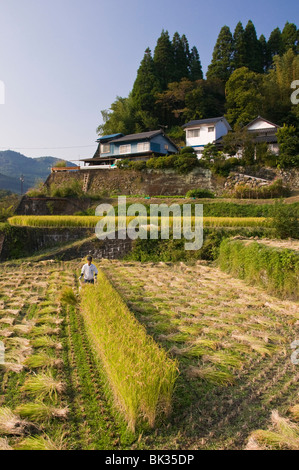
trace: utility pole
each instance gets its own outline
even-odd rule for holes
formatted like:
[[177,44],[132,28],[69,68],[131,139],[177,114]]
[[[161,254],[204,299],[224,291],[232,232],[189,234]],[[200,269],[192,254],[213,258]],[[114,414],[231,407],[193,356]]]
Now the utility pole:
[[24,191],[23,190],[24,178],[25,180],[23,173],[20,178],[21,188],[21,196],[22,196]]

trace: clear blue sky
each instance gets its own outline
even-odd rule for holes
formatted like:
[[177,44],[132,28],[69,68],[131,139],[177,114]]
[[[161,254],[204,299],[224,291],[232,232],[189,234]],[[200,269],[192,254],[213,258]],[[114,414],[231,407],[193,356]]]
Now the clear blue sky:
[[[240,19],[245,26],[249,18],[254,22],[258,36],[263,33],[267,37],[276,26],[283,28],[286,21],[298,23],[298,2],[294,0],[253,0],[249,1],[233,0],[189,0],[185,2],[180,0],[0,0],[0,79],[6,85],[6,103],[0,106],[0,150],[11,148],[32,157],[49,155],[72,160],[92,156],[95,149],[96,129],[101,121],[101,110],[108,108],[117,95],[127,96],[132,87],[139,64],[147,47],[153,50],[163,28],[168,30],[171,36],[177,31],[186,35],[191,46],[196,45],[199,51],[204,71],[210,62],[214,45],[221,27],[226,24],[233,30]],[[59,147],[78,147],[71,149],[63,149]]]

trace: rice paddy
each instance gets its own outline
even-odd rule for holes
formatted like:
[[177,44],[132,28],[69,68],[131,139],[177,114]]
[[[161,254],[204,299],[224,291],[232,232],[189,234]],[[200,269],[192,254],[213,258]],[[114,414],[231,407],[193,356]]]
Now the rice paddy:
[[[95,228],[98,222],[103,219],[103,217],[91,216],[25,216],[14,216],[7,220],[13,226],[51,228],[67,228],[72,227],[91,228]],[[271,219],[263,217],[204,217],[203,221],[204,227],[271,227]],[[150,217],[144,217],[140,219],[141,223],[146,225],[151,223]],[[126,218],[127,225],[136,218],[128,215]],[[174,218],[170,215],[170,227],[173,224]],[[195,217],[191,217],[191,222],[194,226],[195,221]],[[116,227],[118,223],[118,218],[116,215],[115,219]]]
[[101,260],[97,265],[100,270],[98,286],[85,286],[79,293],[78,274],[83,261],[6,263],[1,265],[0,282],[0,339],[5,348],[5,363],[0,365],[0,450],[51,450],[110,449],[114,450],[161,449],[239,449],[252,448],[295,449],[298,441],[298,366],[291,361],[292,343],[299,338],[299,308],[295,301],[274,297],[258,286],[251,286],[205,262],[183,263],[147,263]]
[[[181,436],[181,441],[193,448],[204,449],[222,448],[227,449],[240,449],[245,447],[250,431],[256,429],[255,424],[266,422],[274,406],[284,411],[291,406],[295,406],[298,392],[299,369],[291,361],[292,350],[290,346],[298,335],[299,311],[297,302],[276,299],[257,287],[252,287],[202,262],[191,265],[166,263],[147,263],[102,261],[105,273],[147,331],[179,364],[180,375],[174,400],[173,426]],[[161,432],[160,438],[156,444],[157,448],[166,448],[171,440],[167,432]]]

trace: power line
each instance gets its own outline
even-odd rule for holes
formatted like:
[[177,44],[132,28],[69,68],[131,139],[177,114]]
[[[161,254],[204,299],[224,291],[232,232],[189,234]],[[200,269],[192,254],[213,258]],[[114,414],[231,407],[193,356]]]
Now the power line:
[[0,147],[1,151],[3,149],[12,151],[19,150],[50,150],[69,149],[73,149],[84,148],[88,148],[95,147],[96,145],[96,144],[94,145],[81,146],[71,147],[57,147],[45,148],[47,147],[39,148],[16,148],[4,147]]

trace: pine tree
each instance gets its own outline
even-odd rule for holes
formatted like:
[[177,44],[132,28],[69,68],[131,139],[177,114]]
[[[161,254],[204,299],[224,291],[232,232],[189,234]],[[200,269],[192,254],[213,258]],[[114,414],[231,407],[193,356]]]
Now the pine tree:
[[175,64],[174,77],[175,81],[179,81],[183,78],[189,78],[189,55],[187,50],[186,52],[186,42],[183,41],[178,32],[176,32],[173,37],[172,43],[174,54],[174,60]]
[[244,30],[243,26],[241,22],[238,22],[238,23],[235,29],[233,39],[233,50],[234,48],[233,57],[233,66],[234,70],[241,67],[246,66],[247,66],[246,61],[246,46]]
[[166,90],[168,83],[175,81],[175,65],[174,52],[172,44],[170,40],[168,31],[163,30],[161,35],[157,42],[154,54],[154,62],[156,70],[160,83],[162,90]]
[[152,57],[151,50],[147,48],[143,59],[137,73],[137,77],[133,86],[132,95],[136,109],[144,111],[153,111],[155,103],[155,94],[160,91],[160,84],[157,76],[156,71],[155,65]]
[[190,56],[190,77],[191,81],[201,80],[203,77],[203,73],[199,54],[197,48],[194,46],[191,51]]
[[274,55],[281,55],[283,52],[283,46],[282,35],[280,30],[277,26],[271,33],[268,42],[268,50],[271,63],[272,63]]
[[286,22],[286,23],[282,32],[281,36],[283,47],[284,52],[291,48],[294,52],[298,53],[299,51],[299,31],[294,23],[292,23]]
[[244,36],[246,52],[246,67],[255,72],[259,73],[263,72],[263,62],[261,46],[258,40],[255,28],[253,22],[249,20],[244,31]]
[[228,26],[224,26],[221,30],[218,37],[216,44],[214,48],[212,61],[208,68],[207,77],[209,79],[214,78],[218,78],[225,82],[229,79],[232,69],[233,38],[230,30]]
[[269,67],[271,65],[271,61],[269,55],[268,47],[266,39],[264,35],[261,35],[259,39],[260,46],[262,57],[263,71],[266,71]]

